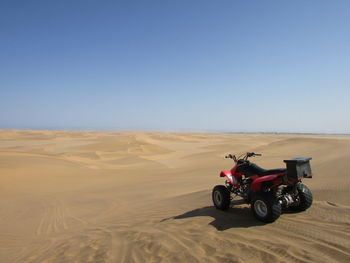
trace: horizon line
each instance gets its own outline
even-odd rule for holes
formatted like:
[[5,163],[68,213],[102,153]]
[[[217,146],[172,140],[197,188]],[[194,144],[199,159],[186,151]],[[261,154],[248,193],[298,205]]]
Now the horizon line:
[[350,133],[324,132],[302,132],[270,131],[239,131],[217,130],[193,129],[142,129],[136,128],[132,129],[120,128],[70,128],[65,128],[0,128],[0,131],[12,131],[16,130],[21,131],[49,131],[56,132],[54,131],[61,132],[142,132],[149,133],[153,132],[166,133],[206,133],[229,134],[274,134],[278,135],[279,134],[283,135],[284,134],[289,135],[287,134],[306,135],[350,135]]

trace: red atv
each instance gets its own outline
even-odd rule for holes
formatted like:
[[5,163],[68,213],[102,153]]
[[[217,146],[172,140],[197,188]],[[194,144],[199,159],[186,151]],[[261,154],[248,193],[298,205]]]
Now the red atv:
[[235,155],[230,154],[224,157],[234,159],[235,165],[230,171],[221,171],[220,177],[226,177],[226,181],[225,185],[219,185],[215,186],[212,192],[212,199],[214,204],[217,209],[224,210],[228,209],[232,200],[237,196],[242,197],[245,202],[251,204],[251,209],[255,217],[264,222],[272,222],[279,218],[283,208],[289,208],[299,211],[303,211],[311,206],[313,199],[312,194],[308,187],[301,183],[302,178],[312,178],[310,163],[311,158],[297,158],[285,161],[287,168],[274,169],[268,170],[262,168],[248,160],[249,157],[260,156],[262,155],[251,152],[249,152],[236,158]]

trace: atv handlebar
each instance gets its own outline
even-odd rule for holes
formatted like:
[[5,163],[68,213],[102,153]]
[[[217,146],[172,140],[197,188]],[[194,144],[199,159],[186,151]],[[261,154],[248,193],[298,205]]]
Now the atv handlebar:
[[229,154],[224,157],[226,158],[233,159],[236,163],[237,161],[237,160],[241,159],[246,160],[250,157],[258,156],[262,156],[262,154],[260,154],[252,152],[248,152],[245,154],[243,154],[238,157],[234,156],[236,155]]
[[261,156],[263,155],[261,154],[260,154],[252,152],[249,152],[245,155],[248,157]]

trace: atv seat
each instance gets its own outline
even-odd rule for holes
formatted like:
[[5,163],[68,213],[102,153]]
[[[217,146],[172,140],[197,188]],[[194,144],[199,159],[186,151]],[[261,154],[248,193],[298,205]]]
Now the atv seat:
[[261,176],[269,175],[274,174],[282,173],[287,171],[287,169],[285,168],[279,168],[275,169],[271,169],[265,170],[259,173],[258,175]]
[[246,169],[245,174],[248,176],[256,175],[261,176],[271,175],[274,174],[286,172],[287,170],[286,168],[268,169],[264,169],[253,163],[249,163],[248,167],[246,167]]

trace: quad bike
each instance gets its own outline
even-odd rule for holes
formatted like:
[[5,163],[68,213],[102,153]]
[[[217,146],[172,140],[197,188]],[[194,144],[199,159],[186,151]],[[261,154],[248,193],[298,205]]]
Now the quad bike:
[[285,161],[287,168],[283,168],[266,170],[249,161],[248,158],[262,155],[250,152],[238,157],[229,153],[225,158],[233,159],[235,163],[234,167],[229,171],[221,171],[220,177],[226,177],[225,185],[218,185],[213,188],[212,194],[212,198],[215,208],[222,210],[227,210],[230,206],[232,200],[237,196],[242,197],[244,202],[251,204],[251,209],[254,215],[258,220],[269,223],[278,219],[283,209],[287,208],[302,212],[311,206],[313,199],[312,194],[308,187],[301,182],[303,178],[312,178],[310,163],[311,158],[297,158]]

